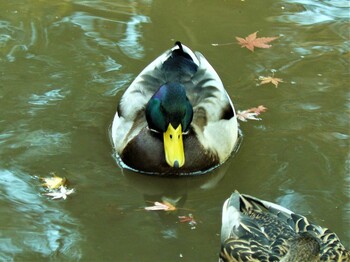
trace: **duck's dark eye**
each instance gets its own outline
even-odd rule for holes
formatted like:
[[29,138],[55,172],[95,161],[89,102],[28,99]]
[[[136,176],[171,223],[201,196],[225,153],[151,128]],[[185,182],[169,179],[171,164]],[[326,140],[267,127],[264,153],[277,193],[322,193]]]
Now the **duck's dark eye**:
[[173,134],[170,134],[170,138],[171,140],[173,136],[171,135]]
[[180,139],[180,135],[178,135],[178,139]]
[[165,110],[162,104],[160,104],[159,108],[160,112],[163,112],[161,113],[165,112]]

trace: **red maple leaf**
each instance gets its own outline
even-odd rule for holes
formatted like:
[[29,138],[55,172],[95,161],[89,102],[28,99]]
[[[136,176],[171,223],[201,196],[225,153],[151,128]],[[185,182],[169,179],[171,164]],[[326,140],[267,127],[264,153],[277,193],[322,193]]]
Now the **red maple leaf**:
[[247,38],[236,37],[238,44],[240,44],[242,48],[245,47],[253,52],[254,52],[254,47],[261,48],[269,48],[272,46],[267,44],[268,43],[278,38],[279,37],[265,37],[257,38],[257,32],[255,32],[245,37]]

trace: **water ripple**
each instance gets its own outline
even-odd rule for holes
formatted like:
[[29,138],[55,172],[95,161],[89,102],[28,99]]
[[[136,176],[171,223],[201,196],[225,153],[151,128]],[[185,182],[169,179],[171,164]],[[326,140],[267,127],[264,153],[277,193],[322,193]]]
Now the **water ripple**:
[[28,102],[29,103],[35,105],[52,105],[54,101],[62,100],[66,95],[66,94],[70,92],[65,92],[61,89],[55,89],[48,91],[41,95],[33,94],[31,96]]
[[135,59],[139,59],[143,57],[144,55],[144,50],[143,46],[139,44],[140,38],[141,40],[142,35],[140,32],[140,25],[143,23],[150,23],[150,19],[146,16],[142,15],[136,15],[132,17],[131,17],[130,21],[127,22],[126,33],[124,38],[120,41],[118,45],[119,45],[124,53],[130,57]]
[[13,150],[21,149],[21,156],[23,157],[22,161],[30,161],[38,157],[43,156],[56,155],[69,150],[71,146],[71,142],[70,138],[69,133],[52,132],[48,131],[40,130],[29,131],[24,128],[23,130],[19,130],[15,132],[11,131],[11,132],[4,133],[5,137],[0,137],[0,143],[3,144],[1,151],[6,152],[5,149],[10,150],[13,154]]
[[284,22],[294,22],[301,25],[310,25],[332,21],[338,19],[349,19],[349,12],[350,2],[341,0],[335,1],[325,1],[303,0],[286,0],[287,3],[303,5],[305,10],[295,13],[288,13],[279,17],[279,21]]
[[[103,17],[95,16],[85,12],[77,12],[66,18],[60,22],[70,22],[80,27],[89,38],[93,38],[97,43],[108,48],[112,48],[118,45],[122,49],[120,50],[130,58],[139,59],[144,56],[144,49],[140,42],[142,35],[140,30],[143,23],[151,23],[148,16],[136,14],[132,14],[127,22],[105,18]],[[105,31],[107,27],[109,31]]]
[[79,245],[82,239],[79,229],[79,221],[58,205],[39,195],[36,187],[31,183],[29,175],[17,170],[0,169],[0,202],[0,209],[1,213],[11,217],[11,221],[2,221],[2,231],[0,237],[0,260],[5,261],[12,261],[14,257],[19,260],[25,259],[25,256],[37,254],[41,257],[51,257],[53,253],[65,260],[75,261],[81,258],[81,251]]

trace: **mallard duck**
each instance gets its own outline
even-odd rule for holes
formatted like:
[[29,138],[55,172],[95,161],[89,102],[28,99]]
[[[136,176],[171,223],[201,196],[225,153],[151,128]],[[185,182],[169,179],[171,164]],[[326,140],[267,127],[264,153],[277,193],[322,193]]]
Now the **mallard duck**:
[[326,261],[350,261],[350,252],[345,249],[335,233],[326,228],[310,223],[306,217],[296,214],[289,210],[279,205],[250,196],[241,194],[236,191],[226,201],[223,207],[221,237],[221,246],[220,261],[277,261],[290,262],[294,261],[303,262]]
[[193,52],[180,42],[176,42],[175,46],[158,57],[141,72],[126,90],[122,96],[112,124],[111,135],[117,158],[122,166],[128,168],[142,172],[156,174],[199,174],[210,170],[224,162],[234,150],[238,136],[238,127],[236,115],[233,105],[218,75],[202,54],[198,52]]

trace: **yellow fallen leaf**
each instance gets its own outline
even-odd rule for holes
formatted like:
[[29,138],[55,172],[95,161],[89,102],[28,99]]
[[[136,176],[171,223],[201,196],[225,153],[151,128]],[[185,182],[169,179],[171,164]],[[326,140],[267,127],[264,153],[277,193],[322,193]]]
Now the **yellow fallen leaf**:
[[42,185],[46,187],[51,190],[51,189],[55,189],[59,188],[64,185],[65,185],[67,181],[66,178],[62,178],[58,176],[54,175],[52,176],[54,177],[41,178],[44,182]]
[[279,83],[282,82],[283,82],[283,80],[279,78],[271,77],[273,76],[263,77],[262,76],[258,78],[260,79],[258,80],[261,80],[260,85],[270,83],[274,84],[277,89]]
[[163,205],[164,204],[168,207],[167,211],[172,211],[176,210],[176,207],[170,203],[166,201],[163,201]]

